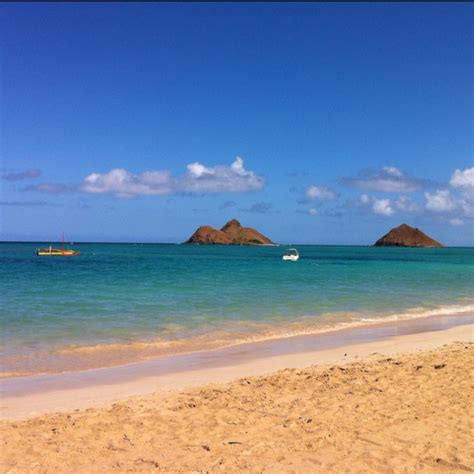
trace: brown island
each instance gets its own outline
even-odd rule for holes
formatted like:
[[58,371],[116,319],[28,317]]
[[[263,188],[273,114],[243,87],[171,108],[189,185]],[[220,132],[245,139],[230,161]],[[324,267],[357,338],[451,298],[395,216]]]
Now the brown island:
[[[253,228],[247,227],[243,227],[237,219],[231,219],[219,230],[208,225],[200,226],[184,244],[223,245],[275,245],[270,239]],[[378,247],[382,246],[391,247],[444,247],[444,245],[430,237],[419,229],[410,226],[406,224],[403,224],[391,230],[375,242],[374,246]]]
[[408,247],[442,247],[444,245],[433,239],[417,228],[414,228],[406,224],[402,224],[399,226],[392,229],[385,235],[375,242],[374,246],[385,246]]
[[219,230],[207,225],[199,227],[193,234],[184,244],[210,244],[233,245],[275,245],[271,240],[253,228],[248,227],[244,227],[235,218],[229,221]]

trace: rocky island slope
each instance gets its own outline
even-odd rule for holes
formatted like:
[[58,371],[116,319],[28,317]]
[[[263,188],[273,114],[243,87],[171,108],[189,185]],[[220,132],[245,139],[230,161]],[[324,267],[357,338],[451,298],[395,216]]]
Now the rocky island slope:
[[219,230],[207,225],[199,227],[193,234],[184,244],[210,244],[233,245],[275,245],[272,241],[256,230],[252,228],[242,226],[236,219],[233,219],[228,222]]
[[385,235],[375,242],[374,246],[386,246],[409,247],[443,247],[443,245],[437,241],[433,239],[417,228],[414,228],[406,224],[401,225],[392,229]]

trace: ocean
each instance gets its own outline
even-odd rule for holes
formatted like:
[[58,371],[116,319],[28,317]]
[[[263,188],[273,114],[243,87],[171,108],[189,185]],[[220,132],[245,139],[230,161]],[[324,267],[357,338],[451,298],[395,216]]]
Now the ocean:
[[77,257],[39,257],[34,254],[35,248],[46,246],[39,243],[0,243],[1,312],[0,317],[2,346],[0,376],[7,377],[112,366],[169,354],[183,353],[266,339],[318,332],[384,321],[434,315],[446,315],[474,310],[474,248],[385,248],[346,246],[297,246],[301,256],[299,262],[284,262],[281,258],[287,247],[197,246],[162,244],[118,244],[82,243],[71,246],[82,253]]

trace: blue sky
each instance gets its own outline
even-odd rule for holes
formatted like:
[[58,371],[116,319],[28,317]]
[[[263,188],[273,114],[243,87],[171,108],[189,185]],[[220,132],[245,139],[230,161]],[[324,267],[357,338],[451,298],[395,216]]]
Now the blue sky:
[[0,6],[1,56],[0,239],[55,240],[64,229],[69,240],[183,242],[201,223],[220,227],[232,217],[282,243],[370,244],[392,227],[404,222],[420,227],[435,238],[450,245],[474,245],[473,72],[472,4],[308,4],[209,4],[4,4]]

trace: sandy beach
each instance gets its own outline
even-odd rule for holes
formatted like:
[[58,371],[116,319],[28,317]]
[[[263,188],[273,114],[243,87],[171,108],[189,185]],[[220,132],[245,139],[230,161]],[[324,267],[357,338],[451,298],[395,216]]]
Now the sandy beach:
[[474,70],[472,32],[474,2],[165,2],[6,2],[0,13],[0,474],[237,473],[353,474],[474,473],[474,175],[472,124]]
[[[108,405],[97,387],[85,387],[81,389],[90,395],[85,403],[73,389],[46,393],[50,405],[42,407],[47,414],[34,416],[12,410],[3,413],[0,470],[8,473],[31,472],[311,472],[443,472],[472,471],[474,467],[472,432],[472,368],[474,360],[473,325],[463,325],[441,331],[412,334],[322,351],[296,354],[251,361],[236,368],[218,368],[193,377],[185,389],[174,388],[147,395],[137,395]],[[29,394],[16,399],[34,403],[42,394]],[[187,373],[175,375],[183,382]]]

